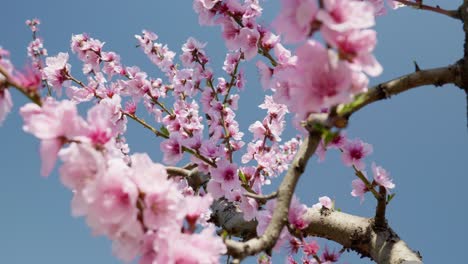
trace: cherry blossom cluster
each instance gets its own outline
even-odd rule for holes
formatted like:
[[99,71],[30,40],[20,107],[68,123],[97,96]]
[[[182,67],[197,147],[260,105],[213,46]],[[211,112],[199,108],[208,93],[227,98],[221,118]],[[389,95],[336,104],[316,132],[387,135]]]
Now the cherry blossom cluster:
[[[183,45],[179,56],[166,45],[159,42],[156,34],[146,29],[135,36],[138,46],[163,75],[155,78],[136,66],[125,66],[116,52],[104,50],[105,43],[84,33],[71,36],[71,50],[83,64],[81,72],[86,80],[80,80],[73,75],[69,53],[63,52],[49,57],[41,39],[36,36],[40,22],[36,19],[25,22],[33,32],[33,40],[27,48],[32,67],[22,72],[15,70],[9,59],[9,52],[0,47],[0,125],[12,108],[12,99],[8,88],[13,85],[33,101],[19,109],[24,122],[23,130],[40,139],[41,175],[49,176],[60,159],[59,173],[62,183],[73,192],[72,215],[85,217],[94,234],[106,236],[112,240],[115,254],[127,262],[139,257],[140,263],[217,263],[227,249],[210,220],[210,207],[215,199],[224,199],[242,210],[245,221],[258,221],[257,235],[263,234],[271,220],[277,201],[253,198],[264,195],[262,188],[287,170],[302,141],[300,135],[283,143],[282,135],[286,125],[286,116],[290,111],[296,115],[296,122],[305,118],[311,113],[331,112],[336,105],[349,102],[356,94],[367,90],[368,76],[377,76],[383,69],[372,54],[376,44],[376,33],[371,29],[376,15],[383,14],[383,1],[337,0],[282,0],[282,10],[272,25],[275,32],[256,22],[263,12],[259,0],[193,0],[193,6],[202,25],[219,25],[228,50],[220,76],[216,76],[205,48],[206,44],[191,37]],[[358,139],[348,140],[343,132],[328,142],[323,141],[317,151],[322,160],[327,149],[333,148],[341,150],[344,164],[354,168],[359,178],[353,181],[352,195],[362,197],[376,186],[392,189],[394,185],[383,167],[372,164],[374,181],[367,180],[363,159],[372,152],[372,146]],[[295,263],[293,255],[303,251],[302,263],[335,263],[340,254],[324,249],[320,257],[318,242],[297,237],[309,224],[304,216],[308,208],[293,196],[285,226],[274,248],[291,247],[289,263]],[[259,54],[265,58],[256,62],[263,88],[273,91],[259,107],[267,112],[264,118],[250,125],[252,140],[246,143],[236,118],[240,94],[246,86],[242,63],[253,59]],[[166,166],[154,162],[145,154],[131,154],[125,135],[130,118],[161,138],[160,148],[164,164],[173,165],[189,160],[188,166],[209,178],[199,186],[191,186],[184,175],[168,175]],[[320,197],[319,202],[311,207],[321,210],[333,210],[333,203],[329,197]],[[91,104],[85,119],[78,114],[77,104]],[[140,107],[147,111],[152,120],[146,121],[139,117]],[[298,44],[294,51],[287,49],[282,43]],[[60,101],[51,96],[61,97],[63,87],[68,98]],[[320,33],[325,43],[312,39]],[[269,257],[260,257],[260,263],[269,263]],[[388,1],[392,9],[398,6],[395,1]],[[236,162],[234,154],[239,154],[240,163]]]
[[[74,216],[85,216],[88,224],[96,235],[105,235],[112,240],[115,254],[124,260],[129,261],[141,255],[140,263],[172,263],[197,260],[206,263],[216,263],[220,254],[225,253],[225,247],[221,239],[214,234],[215,228],[206,222],[213,199],[210,194],[196,196],[194,192],[185,190],[186,182],[179,183],[169,178],[163,165],[152,162],[146,154],[134,154],[129,157],[125,150],[129,148],[118,139],[118,135],[124,133],[126,120],[119,109],[120,101],[118,94],[110,98],[105,98],[90,109],[86,121],[79,116],[75,103],[67,100],[58,102],[51,98],[47,98],[41,107],[30,102],[19,110],[25,122],[24,130],[34,135],[41,140],[40,151],[42,159],[42,175],[49,175],[58,157],[63,161],[59,170],[62,183],[73,191],[72,211]],[[182,253],[181,244],[192,247],[191,254]],[[207,227],[200,233],[195,233],[197,224],[202,224]]]
[[33,34],[33,39],[29,44],[27,48],[27,54],[28,56],[31,60],[32,68],[38,71],[39,72],[41,71],[43,67],[42,63],[41,56],[48,56],[47,49],[44,48],[43,40],[42,39],[37,37],[36,32],[38,31],[38,27],[41,23],[39,19],[33,19],[31,20],[27,20],[26,23],[30,28]]

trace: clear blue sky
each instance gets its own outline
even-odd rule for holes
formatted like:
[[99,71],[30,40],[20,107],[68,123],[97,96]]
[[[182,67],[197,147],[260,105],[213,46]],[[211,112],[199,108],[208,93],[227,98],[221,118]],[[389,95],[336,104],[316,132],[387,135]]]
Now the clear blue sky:
[[[350,137],[360,137],[374,146],[374,153],[367,162],[375,161],[390,171],[396,185],[396,196],[388,208],[389,223],[411,247],[420,251],[426,263],[460,263],[465,257],[468,233],[466,225],[468,199],[465,195],[468,178],[468,139],[465,94],[454,86],[422,87],[365,108],[352,117],[348,131]],[[16,91],[13,95],[15,107],[0,130],[0,263],[17,264],[27,263],[70,264],[93,263],[120,263],[112,255],[109,241],[102,237],[93,237],[82,218],[72,218],[70,214],[70,192],[61,185],[56,170],[47,180],[39,176],[38,140],[21,131],[22,123],[17,113],[19,107],[26,102]],[[17,66],[25,65],[26,46],[32,36],[23,21],[37,16],[42,22],[40,34],[45,40],[45,45],[51,55],[69,51],[70,35],[86,32],[106,43],[105,49],[119,52],[125,65],[138,65],[154,76],[159,74],[135,45],[134,35],[145,29],[153,30],[173,50],[179,52],[180,47],[190,35],[208,43],[207,52],[213,59],[213,67],[218,73],[224,59],[225,47],[220,38],[220,28],[199,28],[196,14],[192,10],[192,1],[149,0],[131,1],[102,1],[17,0],[2,2],[0,21],[0,45],[12,52],[12,59]],[[421,68],[439,67],[453,63],[462,56],[463,33],[461,23],[439,15],[408,9],[400,9],[378,19],[377,26],[379,41],[376,56],[384,67],[384,73],[378,78],[370,81],[374,84],[414,71],[413,60],[417,61]],[[359,200],[350,196],[353,172],[341,164],[337,153],[327,156],[327,163],[320,164],[312,160],[298,187],[298,196],[309,206],[316,202],[319,196],[328,195],[336,200],[336,205],[344,211],[365,216],[373,216],[375,203],[369,195],[361,206]],[[264,99],[255,69],[250,62],[245,68],[248,80],[245,91],[241,95],[239,121],[244,130],[257,119],[262,118],[265,113],[257,110],[257,105]],[[148,132],[130,121],[128,138],[132,152],[147,152],[156,160],[161,160],[159,145]],[[275,15],[278,1],[269,0],[265,4],[264,24],[268,24]],[[362,263],[355,254],[348,254],[342,259],[348,263]],[[438,1],[443,7],[456,8],[459,1]],[[81,65],[74,63],[72,69],[75,74],[81,70]],[[293,137],[296,133],[291,127],[286,134]],[[251,139],[248,133],[244,140]],[[424,1],[430,4],[437,1]]]

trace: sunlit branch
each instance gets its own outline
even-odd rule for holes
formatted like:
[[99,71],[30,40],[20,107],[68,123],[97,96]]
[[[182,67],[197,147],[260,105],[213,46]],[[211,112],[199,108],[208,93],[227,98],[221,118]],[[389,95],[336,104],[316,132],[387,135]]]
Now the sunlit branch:
[[338,118],[344,118],[348,119],[352,114],[364,107],[374,102],[389,98],[392,96],[417,87],[428,85],[442,86],[443,85],[452,83],[459,86],[461,75],[461,70],[459,64],[456,64],[445,67],[417,71],[380,84],[372,88],[367,92],[360,94],[355,97],[354,101],[348,104],[339,105],[336,110]]

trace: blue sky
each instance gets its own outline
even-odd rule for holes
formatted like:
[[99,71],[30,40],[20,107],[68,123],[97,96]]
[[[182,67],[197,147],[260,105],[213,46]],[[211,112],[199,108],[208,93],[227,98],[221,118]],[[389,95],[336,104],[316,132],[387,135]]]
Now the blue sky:
[[[394,178],[396,196],[388,208],[389,223],[411,247],[421,252],[426,263],[458,263],[464,256],[468,234],[466,223],[468,198],[464,195],[468,181],[468,142],[465,95],[460,89],[448,85],[436,88],[429,86],[419,88],[367,107],[352,117],[347,132],[350,137],[359,137],[373,145],[374,153],[368,160],[368,164],[374,161],[387,169]],[[82,218],[73,218],[70,213],[71,193],[61,185],[56,170],[47,180],[39,176],[38,140],[21,130],[22,122],[17,114],[18,108],[26,102],[17,92],[13,93],[15,108],[0,129],[0,262],[9,264],[36,263],[120,263],[111,253],[110,243],[104,237],[93,237]],[[0,45],[11,51],[13,61],[20,69],[26,62],[26,47],[32,36],[23,21],[37,16],[42,22],[40,33],[51,56],[69,50],[70,35],[86,32],[106,43],[105,49],[119,52],[125,65],[138,65],[154,77],[159,74],[140,50],[135,48],[136,42],[133,36],[145,28],[157,32],[161,42],[167,43],[172,50],[178,51],[189,35],[208,43],[206,50],[212,59],[212,66],[219,74],[226,50],[220,38],[220,28],[201,28],[191,6],[191,1],[150,0],[130,1],[98,1],[84,0],[67,5],[57,0],[16,0],[3,2],[0,20]],[[372,85],[414,71],[413,61],[417,61],[422,69],[452,64],[462,56],[463,33],[460,22],[435,14],[408,9],[399,9],[377,19],[378,45],[375,55],[384,67],[384,74],[370,81]],[[297,193],[301,200],[310,206],[322,195],[331,196],[342,211],[372,217],[375,203],[369,195],[361,206],[359,200],[350,196],[353,172],[341,164],[339,154],[327,154],[327,162],[318,164],[313,158],[298,187]],[[252,61],[243,65],[248,78],[246,88],[241,94],[239,122],[244,130],[257,119],[263,118],[265,113],[256,108],[264,99]],[[154,160],[161,161],[159,143],[146,131],[130,121],[128,139],[132,152],[148,152]],[[269,24],[278,9],[278,1],[265,1],[263,24]],[[346,263],[361,263],[359,257],[351,253],[342,258]],[[443,7],[455,9],[459,1],[438,1]],[[76,74],[81,71],[81,65],[74,63],[71,70]],[[297,133],[291,126],[284,138],[291,137]],[[247,133],[245,140],[251,140]],[[424,1],[430,4],[437,1]]]

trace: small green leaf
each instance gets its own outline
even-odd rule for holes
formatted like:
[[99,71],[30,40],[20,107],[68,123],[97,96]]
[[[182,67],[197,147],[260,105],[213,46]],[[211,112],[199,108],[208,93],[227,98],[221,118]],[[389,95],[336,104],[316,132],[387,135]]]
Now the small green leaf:
[[222,239],[226,239],[229,235],[229,233],[225,230],[223,230],[221,234]]
[[395,197],[396,193],[392,193],[394,194],[387,195],[387,200],[386,204],[390,204],[388,203]]
[[243,184],[247,184],[248,183],[245,175],[240,169],[238,174],[240,179]]
[[327,145],[336,138],[339,134],[340,133],[330,131],[328,130],[327,130],[323,132],[323,137],[322,135],[325,145]]
[[160,129],[163,134],[168,137],[170,136],[170,133],[165,126],[161,126],[161,128]]

